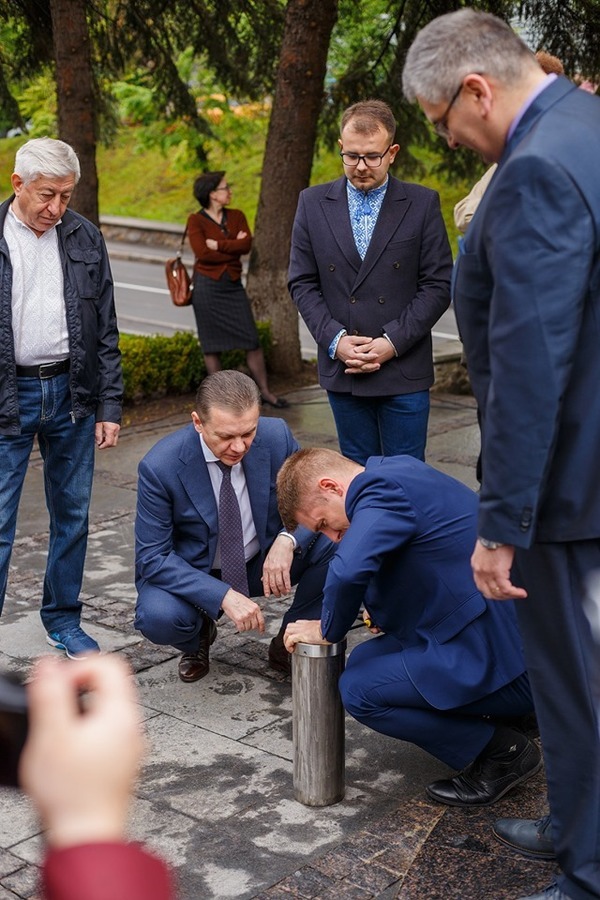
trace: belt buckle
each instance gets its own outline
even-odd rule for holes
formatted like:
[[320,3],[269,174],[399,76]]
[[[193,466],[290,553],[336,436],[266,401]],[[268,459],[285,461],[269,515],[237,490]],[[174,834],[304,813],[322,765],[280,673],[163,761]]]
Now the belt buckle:
[[[52,377],[53,373],[57,366],[57,362],[52,362],[54,363],[42,364],[39,367],[39,377],[40,379]],[[46,374],[45,370],[49,370]]]

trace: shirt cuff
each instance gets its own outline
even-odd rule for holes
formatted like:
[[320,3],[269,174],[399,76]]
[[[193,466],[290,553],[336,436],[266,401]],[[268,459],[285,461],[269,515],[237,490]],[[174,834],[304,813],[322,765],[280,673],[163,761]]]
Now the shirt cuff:
[[382,336],[388,341],[394,352],[395,357],[398,357],[398,353],[391,339],[387,333],[385,332],[384,331]]
[[341,338],[347,334],[346,329],[341,329],[338,333],[334,338],[330,345],[328,349],[328,355],[332,360],[335,359],[336,354],[338,345]]
[[287,530],[284,530],[280,531],[278,536],[284,536],[288,538],[292,541],[295,550],[297,548],[298,544],[297,540],[294,535],[287,531]]

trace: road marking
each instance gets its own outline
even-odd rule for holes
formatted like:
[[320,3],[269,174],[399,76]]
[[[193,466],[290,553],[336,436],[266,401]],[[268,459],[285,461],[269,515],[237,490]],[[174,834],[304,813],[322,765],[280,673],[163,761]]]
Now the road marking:
[[164,288],[159,288],[148,286],[119,282],[114,282],[114,287],[132,290],[161,294],[167,294],[169,293],[168,289]]

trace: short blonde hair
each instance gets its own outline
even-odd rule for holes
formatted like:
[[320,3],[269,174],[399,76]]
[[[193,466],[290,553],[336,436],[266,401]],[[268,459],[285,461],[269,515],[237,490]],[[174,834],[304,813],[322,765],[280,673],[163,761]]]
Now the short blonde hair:
[[317,494],[317,483],[320,478],[326,475],[332,476],[356,470],[356,463],[333,450],[326,448],[306,448],[296,452],[286,459],[278,474],[277,481],[277,494],[280,516],[286,529],[292,532],[298,525],[298,514]]

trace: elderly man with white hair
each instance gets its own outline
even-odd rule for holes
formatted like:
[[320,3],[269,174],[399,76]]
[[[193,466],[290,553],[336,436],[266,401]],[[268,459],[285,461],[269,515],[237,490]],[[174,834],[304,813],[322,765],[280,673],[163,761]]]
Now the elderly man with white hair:
[[40,613],[49,643],[74,659],[100,650],[96,641],[80,628],[81,604],[79,599],[87,544],[89,503],[91,496],[95,445],[100,449],[115,447],[119,434],[123,388],[112,278],[106,248],[98,228],[68,207],[81,171],[74,149],[62,141],[42,138],[28,141],[17,152],[12,179],[13,195],[0,205],[0,611],[4,602],[20,497],[35,436],[42,454],[46,502],[50,519],[49,547]]

